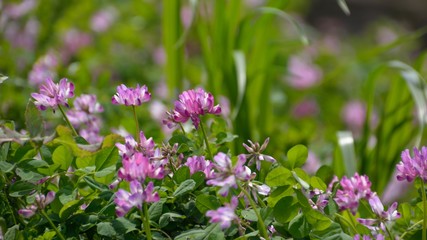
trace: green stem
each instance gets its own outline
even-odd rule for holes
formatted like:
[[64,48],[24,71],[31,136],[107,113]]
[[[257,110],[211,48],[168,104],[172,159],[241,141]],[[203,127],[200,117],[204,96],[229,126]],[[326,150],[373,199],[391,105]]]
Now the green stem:
[[423,225],[422,236],[422,240],[426,240],[426,236],[427,222],[427,203],[425,189],[425,184],[423,180],[423,179],[420,178],[421,182],[421,191],[423,203]]
[[133,113],[136,126],[136,137],[138,144],[140,141],[140,132],[139,123],[136,112],[136,107],[134,106],[132,106]]
[[267,233],[266,227],[262,218],[257,208],[257,206],[256,204],[250,195],[240,184],[241,183],[237,183],[239,188],[249,201],[251,206],[253,209],[258,219],[258,223],[259,231],[260,235],[265,239],[269,239],[269,237]]
[[357,234],[358,232],[354,225],[348,220],[344,217],[337,213],[335,213],[335,216],[339,218],[343,221],[353,230],[354,234]]
[[152,240],[152,238],[150,226],[150,221],[148,212],[148,208],[147,203],[144,202],[143,205],[144,218],[143,216],[144,229],[146,234],[147,240]]
[[179,124],[180,128],[182,131],[185,136],[186,134],[186,132],[182,124],[180,122]]
[[404,239],[405,235],[411,231],[413,231],[411,230],[420,224],[424,222],[425,221],[421,220],[415,223],[404,232],[400,237],[400,239]]
[[58,105],[58,107],[64,118],[68,126],[72,131],[75,136],[78,136],[78,133],[77,132],[70,122],[63,109],[61,105]]
[[65,240],[64,236],[63,236],[51,220],[43,209],[42,208],[41,213],[47,220],[53,228],[57,234],[58,236],[61,240]]
[[172,238],[164,231],[160,229],[156,228],[157,229],[153,229],[151,230],[159,232],[165,235],[168,239],[172,240]]
[[209,159],[212,160],[213,160],[212,158],[212,154],[210,149],[209,144],[205,130],[202,121],[200,121],[200,125],[204,138],[206,147],[209,155]]
[[385,222],[384,225],[388,234],[390,238],[390,239],[394,239],[394,238],[389,228],[387,226]]

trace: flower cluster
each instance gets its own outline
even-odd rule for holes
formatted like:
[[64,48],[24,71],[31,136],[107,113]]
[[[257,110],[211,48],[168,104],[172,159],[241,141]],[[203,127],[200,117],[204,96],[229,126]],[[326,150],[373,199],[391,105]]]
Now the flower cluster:
[[39,58],[33,66],[31,71],[30,71],[28,76],[30,84],[37,85],[42,83],[46,80],[45,79],[54,77],[56,75],[55,70],[58,64],[58,60],[56,54],[52,53],[54,52],[50,52],[45,55]]
[[246,156],[249,161],[248,165],[252,165],[255,161],[257,170],[260,170],[261,166],[261,161],[265,160],[273,163],[277,161],[271,156],[263,154],[262,153],[266,148],[269,142],[269,138],[267,138],[261,146],[258,142],[254,143],[252,141],[248,140],[250,146],[246,145],[248,144],[243,143],[243,145],[248,152],[250,153],[246,155]]
[[74,100],[74,105],[73,109],[69,110],[66,114],[69,120],[73,125],[79,129],[79,134],[89,142],[93,144],[98,143],[102,141],[102,137],[99,136],[100,128],[102,123],[101,119],[97,116],[95,114],[103,112],[103,107],[97,101],[96,95],[83,94]]
[[45,110],[50,106],[54,111],[58,106],[63,105],[68,107],[68,98],[72,98],[74,95],[74,83],[70,82],[65,78],[60,80],[59,84],[55,84],[51,78],[47,78],[44,84],[41,85],[40,89],[40,93],[32,93],[31,95],[36,101],[34,102],[38,109]]
[[55,192],[51,191],[47,193],[46,196],[42,194],[36,194],[35,197],[35,202],[32,204],[23,209],[21,209],[17,212],[25,218],[29,218],[33,216],[36,212],[38,210],[42,210],[46,208],[46,206],[50,204],[55,198]]
[[374,224],[380,224],[380,229],[384,231],[385,232],[386,231],[385,226],[386,223],[393,221],[397,219],[401,216],[399,212],[397,212],[397,202],[395,202],[389,207],[387,211],[384,211],[384,207],[381,201],[377,195],[376,194],[370,198],[369,201],[372,211],[376,216],[378,218],[374,219],[368,219],[358,218],[358,221],[369,228],[374,231],[379,231],[378,227],[375,227]]
[[204,159],[206,158],[203,156],[191,156],[193,157],[189,157],[186,162],[185,165],[189,167],[190,173],[191,174],[193,174],[198,171],[202,172],[205,174],[206,178],[212,178],[214,174],[213,165],[214,164],[210,161]]
[[229,227],[233,221],[239,221],[239,219],[235,213],[235,210],[238,204],[238,200],[236,196],[232,197],[232,198],[230,203],[226,203],[225,206],[221,207],[216,210],[210,210],[206,212],[206,216],[210,217],[211,218],[208,222],[215,223],[220,223],[221,229],[225,229]]
[[116,197],[114,201],[117,205],[116,212],[117,216],[122,217],[130,210],[134,207],[136,207],[142,211],[142,204],[145,202],[156,202],[159,200],[159,196],[157,192],[153,194],[154,186],[150,181],[144,189],[140,182],[134,180],[130,182],[130,193],[120,188],[116,193]]
[[204,115],[209,114],[219,115],[221,112],[221,108],[218,104],[214,106],[214,98],[212,94],[206,92],[201,88],[197,88],[199,89],[193,90],[193,89],[185,91],[179,95],[179,99],[175,102],[175,106],[171,113],[168,113],[168,118],[163,121],[164,124],[171,128],[175,126],[177,122],[178,123],[184,123],[191,119],[197,130],[200,123],[200,116]]
[[371,187],[371,183],[366,175],[360,176],[356,172],[355,175],[349,179],[345,176],[341,179],[340,183],[342,190],[341,189],[337,191],[335,199],[334,199],[341,210],[349,209],[354,215],[357,211],[359,204],[360,199],[369,199],[372,195]]
[[140,106],[142,103],[147,102],[151,99],[151,94],[152,93],[148,92],[148,89],[144,84],[141,88],[138,83],[136,87],[137,88],[129,88],[123,84],[122,84],[117,87],[117,92],[112,98],[112,103],[117,105],[136,106]]
[[425,183],[427,180],[427,147],[421,147],[421,151],[416,148],[413,149],[414,155],[413,159],[411,156],[408,149],[404,150],[401,155],[402,161],[398,163],[396,167],[397,169],[397,180],[401,181],[405,180],[409,182],[413,181],[416,177],[420,177]]

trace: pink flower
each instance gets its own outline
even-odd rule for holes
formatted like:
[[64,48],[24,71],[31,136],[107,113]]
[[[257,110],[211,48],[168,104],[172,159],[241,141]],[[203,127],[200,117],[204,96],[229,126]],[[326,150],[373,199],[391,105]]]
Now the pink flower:
[[256,163],[256,167],[258,171],[260,170],[261,166],[261,161],[267,161],[273,163],[277,161],[271,156],[263,154],[262,153],[266,148],[269,142],[269,138],[266,138],[263,144],[261,146],[258,142],[254,143],[250,140],[248,140],[250,146],[246,145],[248,144],[243,143],[244,148],[250,153],[246,155],[246,157],[249,161],[248,165],[252,165],[252,164]]
[[237,180],[247,181],[251,179],[252,175],[251,170],[247,167],[242,165],[246,162],[246,158],[244,154],[240,154],[238,157],[238,160],[235,166],[232,166],[231,160],[225,153],[219,152],[214,158],[214,167],[217,171],[213,173],[212,179],[208,180],[207,184],[221,187],[218,193],[223,196],[227,195],[230,187],[237,188]]
[[[196,129],[198,128],[200,121],[200,115],[211,114],[217,115],[221,113],[221,108],[218,104],[214,106],[214,98],[212,94],[205,92],[203,89],[199,88],[193,91],[193,89],[186,91],[179,95],[179,100],[175,102],[175,107],[171,115],[173,122],[180,123],[187,122],[190,117]],[[168,121],[163,123],[170,125]]]
[[117,87],[117,92],[112,98],[112,103],[117,105],[119,104],[129,106],[139,106],[144,102],[148,102],[151,98],[151,93],[148,92],[148,89],[144,84],[141,88],[138,83],[136,87],[137,88],[128,88],[123,84],[121,84],[121,85]]
[[50,52],[45,55],[39,58],[33,66],[28,76],[30,84],[37,85],[41,84],[42,83],[48,78],[52,78],[56,75],[55,70],[58,64],[58,62],[56,54],[52,52]]
[[427,147],[423,146],[421,149],[421,151],[416,148],[413,149],[414,157],[412,158],[408,149],[404,150],[401,155],[402,161],[398,163],[396,167],[397,169],[397,180],[401,181],[405,180],[409,182],[413,181],[416,177],[420,177],[424,182],[427,181]]
[[211,161],[205,160],[205,157],[203,156],[192,156],[194,157],[189,157],[186,162],[185,165],[189,167],[191,175],[198,171],[202,172],[205,174],[206,178],[210,178],[213,177],[214,172],[212,168],[213,168],[213,165]]
[[375,193],[369,200],[369,203],[373,212],[376,216],[376,219],[369,219],[357,218],[358,222],[359,222],[375,232],[381,229],[385,232],[385,224],[389,222],[393,221],[401,217],[400,213],[398,212],[397,211],[397,202],[395,202],[389,207],[387,211],[384,211],[384,207],[379,198]]
[[366,108],[365,104],[359,101],[349,101],[344,107],[342,113],[342,118],[347,126],[352,130],[356,132],[360,132],[362,129],[365,122],[366,116]]
[[290,58],[289,63],[289,71],[290,75],[288,78],[288,83],[293,87],[299,89],[305,89],[311,87],[320,81],[322,77],[322,73],[320,69],[311,62],[299,57],[294,56]]
[[140,182],[135,180],[130,182],[130,192],[120,189],[116,192],[116,196],[114,200],[116,204],[116,212],[117,216],[122,217],[134,207],[138,208],[138,209],[142,210],[142,206],[144,202],[155,202],[159,201],[159,196],[157,192],[153,194],[154,186],[153,182],[149,182],[144,189]]
[[147,177],[152,178],[158,179],[162,179],[165,175],[164,168],[162,165],[155,164],[150,162],[149,158],[145,156],[139,152],[137,152],[128,158],[124,158],[122,162],[123,167],[119,169],[118,173],[118,177],[125,180],[130,182],[134,180],[138,180],[140,182],[144,182]]
[[24,209],[21,209],[17,212],[20,214],[25,218],[29,218],[33,216],[39,208],[40,209],[45,209],[47,205],[49,205],[55,198],[55,192],[51,191],[46,194],[47,195],[40,194],[36,194],[35,196],[35,200],[34,204],[28,206]]
[[211,223],[220,223],[221,228],[224,229],[229,228],[231,225],[232,221],[239,221],[239,219],[235,213],[235,209],[236,209],[238,204],[238,200],[236,196],[232,196],[231,203],[226,203],[224,207],[221,207],[216,210],[210,210],[206,212],[206,216],[212,218],[208,221]]
[[355,175],[349,179],[345,176],[341,179],[340,184],[343,189],[338,190],[336,194],[336,198],[334,199],[341,210],[349,209],[353,214],[355,214],[359,205],[359,201],[364,198],[364,199],[368,199],[372,196],[372,192],[370,188],[371,187],[371,183],[366,175],[360,176],[356,172]]
[[108,9],[103,9],[95,13],[92,17],[90,23],[91,29],[96,32],[105,32],[112,24],[115,20],[117,14],[115,9],[113,8],[106,8]]
[[74,83],[70,82],[65,78],[60,80],[59,84],[54,83],[51,78],[47,78],[44,84],[40,88],[40,93],[32,93],[31,96],[36,100],[35,105],[41,110],[45,110],[49,107],[55,110],[58,105],[63,105],[68,107],[68,98],[72,98],[74,95]]
[[313,100],[304,100],[294,105],[292,109],[292,114],[295,118],[299,119],[308,117],[312,117],[318,114],[319,112],[319,108],[317,102]]
[[140,131],[140,143],[136,142],[134,138],[130,135],[128,135],[125,139],[125,144],[116,143],[116,147],[119,149],[119,153],[123,158],[127,158],[132,157],[134,153],[139,152],[143,154],[146,157],[150,158],[154,156],[155,149],[155,145],[154,141],[151,137],[147,139],[143,131]]

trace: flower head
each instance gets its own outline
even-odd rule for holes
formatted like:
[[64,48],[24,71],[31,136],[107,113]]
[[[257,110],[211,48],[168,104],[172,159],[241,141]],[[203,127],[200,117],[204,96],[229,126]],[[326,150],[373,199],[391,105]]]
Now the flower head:
[[189,167],[191,175],[198,171],[202,172],[205,174],[206,178],[210,178],[212,177],[214,173],[213,169],[213,165],[211,161],[205,160],[205,157],[203,156],[191,156],[193,157],[189,157],[186,162],[185,165]]
[[130,182],[134,180],[138,180],[140,182],[144,182],[147,177],[152,178],[158,179],[162,179],[165,174],[163,166],[158,164],[152,163],[151,162],[148,157],[144,156],[141,152],[137,152],[130,157],[124,158],[122,162],[123,167],[119,169],[118,173],[118,177],[125,180]]
[[198,128],[200,121],[200,115],[210,114],[219,115],[221,112],[221,108],[218,104],[214,106],[214,98],[212,94],[206,92],[201,88],[197,88],[199,89],[193,90],[193,89],[185,91],[179,95],[179,100],[175,101],[175,106],[173,112],[168,115],[172,116],[167,119],[170,119],[163,122],[169,126],[173,126],[172,121],[176,123],[183,123],[188,121],[188,119],[191,119],[196,129]]
[[413,149],[414,155],[413,159],[411,156],[408,149],[404,150],[401,155],[402,161],[398,163],[396,167],[397,169],[397,180],[401,181],[405,180],[409,182],[413,181],[416,177],[420,177],[424,182],[427,181],[427,147],[421,147],[421,151],[416,148]]
[[229,228],[233,220],[234,221],[238,221],[239,219],[235,213],[235,210],[238,204],[238,200],[236,196],[232,196],[231,203],[226,203],[224,207],[221,207],[216,210],[210,210],[206,212],[206,216],[211,218],[209,222],[212,223],[220,223],[221,228],[224,229]]
[[32,93],[31,96],[36,100],[35,103],[36,107],[41,110],[45,110],[49,107],[55,110],[59,105],[63,105],[68,107],[68,98],[72,98],[74,95],[74,83],[70,82],[65,78],[60,80],[59,84],[55,84],[51,78],[47,78],[44,84],[40,88],[40,93]]
[[116,196],[114,200],[116,204],[116,212],[117,216],[122,217],[134,207],[136,207],[141,210],[144,202],[154,202],[159,201],[159,196],[157,192],[153,194],[154,186],[153,182],[149,182],[145,188],[145,190],[143,186],[139,181],[134,180],[130,182],[130,192],[120,189],[116,192]]
[[261,161],[267,161],[273,163],[277,161],[271,156],[263,154],[262,153],[266,148],[269,142],[269,138],[266,138],[264,142],[261,146],[258,142],[254,143],[252,141],[248,140],[250,146],[246,145],[248,144],[243,143],[243,145],[249,153],[246,156],[249,161],[248,165],[252,165],[255,161],[257,170],[259,171],[261,167]]
[[345,176],[341,179],[340,184],[343,189],[337,191],[335,200],[337,204],[341,210],[347,209],[351,210],[353,214],[355,214],[359,205],[359,201],[362,199],[368,199],[372,196],[372,192],[370,188],[371,184],[368,177],[364,175],[365,176],[360,176],[356,172],[355,175],[349,179]]
[[124,85],[125,84],[122,84],[117,87],[117,92],[112,98],[112,103],[117,105],[122,104],[120,105],[133,106],[139,106],[144,102],[148,102],[151,98],[151,94],[152,93],[148,92],[148,89],[144,84],[141,88],[138,83],[136,87],[137,88],[129,88]]
[[55,192],[51,191],[46,194],[47,195],[40,194],[36,194],[35,197],[35,202],[31,205],[30,205],[23,209],[21,209],[17,212],[25,218],[29,218],[33,216],[39,208],[40,209],[45,209],[47,205],[49,205],[55,198]]

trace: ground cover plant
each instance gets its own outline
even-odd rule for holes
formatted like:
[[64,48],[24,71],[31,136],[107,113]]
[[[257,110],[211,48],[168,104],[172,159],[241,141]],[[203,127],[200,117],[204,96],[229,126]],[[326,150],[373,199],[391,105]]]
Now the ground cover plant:
[[[128,1],[114,2],[25,0],[0,2],[0,73],[0,239],[427,239],[427,201],[425,183],[427,179],[427,151],[424,128],[427,108],[424,53],[420,44],[426,28],[413,30],[390,20],[381,20],[366,28],[362,38],[337,32],[336,24],[320,30],[311,27],[299,16],[310,7],[310,1]],[[336,8],[351,17],[346,1],[337,1]]]

